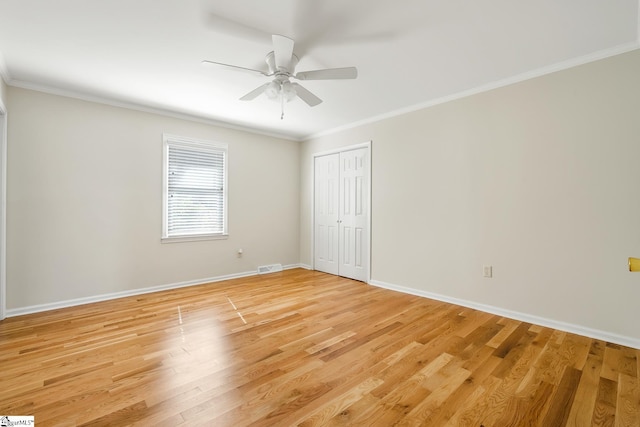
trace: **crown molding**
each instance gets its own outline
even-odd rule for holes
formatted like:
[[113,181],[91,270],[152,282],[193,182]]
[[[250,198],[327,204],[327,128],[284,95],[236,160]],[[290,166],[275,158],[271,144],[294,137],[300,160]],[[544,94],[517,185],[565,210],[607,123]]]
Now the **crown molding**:
[[1,51],[0,54],[0,79],[1,77],[8,86],[10,79],[10,74],[9,74],[7,65],[3,55]]
[[365,125],[374,123],[409,113],[485,92],[546,75],[610,57],[640,49],[640,32],[639,39],[631,43],[624,44],[611,48],[595,52],[590,54],[560,62],[510,77],[492,82],[450,95],[420,103],[407,107],[395,110],[368,118],[345,125],[303,137],[301,141],[307,141],[313,139],[330,135]]
[[113,98],[98,96],[29,82],[13,79],[5,79],[6,84],[9,86],[65,97],[100,104],[142,112],[160,115],[173,118],[195,122],[232,130],[246,132],[257,135],[299,142],[302,140],[283,133],[271,132],[256,128],[189,114],[181,113],[167,109],[131,102],[124,101]]

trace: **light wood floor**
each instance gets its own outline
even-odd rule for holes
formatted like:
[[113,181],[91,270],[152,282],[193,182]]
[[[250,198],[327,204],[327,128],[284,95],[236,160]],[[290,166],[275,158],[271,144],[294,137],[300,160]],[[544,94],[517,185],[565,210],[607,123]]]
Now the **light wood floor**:
[[295,270],[279,273],[139,296],[14,318],[0,322],[0,414],[34,415],[38,427],[53,425],[137,425],[290,426],[339,425],[387,426],[396,425],[453,426],[640,426],[640,351],[427,299],[401,294],[318,272]]

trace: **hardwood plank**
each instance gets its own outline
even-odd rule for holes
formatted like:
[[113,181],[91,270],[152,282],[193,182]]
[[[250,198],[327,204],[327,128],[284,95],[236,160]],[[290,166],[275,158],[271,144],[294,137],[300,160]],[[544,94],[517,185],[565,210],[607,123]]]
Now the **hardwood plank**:
[[39,426],[118,425],[154,426],[159,425],[273,426],[277,425],[378,426],[399,425],[457,426],[623,426],[640,424],[639,350],[587,338],[462,307],[373,287],[359,282],[312,271],[294,270],[154,293],[5,319],[0,324],[0,414],[34,415]]
[[462,406],[451,418],[445,425],[450,427],[457,426],[466,426],[473,427],[489,425],[484,423],[484,421],[490,413],[490,409],[492,398],[494,394],[502,384],[503,380],[490,375],[485,381],[484,380],[472,395],[473,397]]
[[598,387],[598,395],[592,419],[592,425],[597,426],[614,426],[615,422],[615,416],[617,401],[617,383],[605,378],[601,378]]
[[516,396],[510,396],[501,417],[493,425],[508,427],[537,426],[544,417],[547,412],[553,390],[553,385],[546,383],[541,383],[535,390],[533,395],[524,397]]
[[[381,424],[392,425],[407,415],[420,402],[432,392],[427,387],[423,387],[423,383],[453,359],[453,356],[443,353],[437,357],[389,393],[384,396],[374,410],[366,414],[368,419],[374,419]],[[355,420],[364,422],[366,420]]]
[[297,422],[296,425],[303,426],[311,426],[324,425],[333,417],[340,413],[352,403],[359,400],[380,384],[381,380],[374,378],[370,378],[350,389],[326,403],[305,417],[301,422]]
[[539,347],[528,345],[534,338],[526,334],[521,336],[521,340],[514,350],[510,351],[508,355],[498,367],[493,372],[493,376],[497,373],[502,374],[503,367],[506,360],[513,359],[513,362],[509,363],[509,369],[501,379],[497,388],[481,402],[482,412],[479,422],[486,426],[500,425],[499,422],[507,417],[513,417],[516,415],[512,412],[513,406],[513,399],[517,398],[517,393],[521,388],[521,384],[527,378],[533,363],[536,359],[540,351]]
[[618,385],[618,389],[616,406],[615,425],[620,427],[625,426],[640,426],[640,414],[637,409],[640,404],[640,383],[637,378],[620,373]]
[[556,425],[561,426],[565,425],[569,415],[569,411],[573,403],[582,372],[572,367],[567,367],[557,388],[551,397],[552,404],[542,424],[546,426]]
[[514,320],[504,319],[499,324],[503,325],[503,327],[486,345],[495,349],[497,349],[504,341],[508,337],[520,326],[520,322]]
[[468,370],[462,368],[454,365],[450,372],[444,374],[444,381],[438,381],[438,386],[434,386],[431,393],[406,415],[397,425],[418,426],[425,425],[430,416],[439,408],[443,405],[446,400],[458,389],[471,374]]
[[591,424],[598,394],[598,385],[603,362],[602,351],[591,350],[583,370],[581,378],[576,391],[576,395],[568,417],[567,426],[578,427]]
[[[488,379],[490,374],[500,362],[502,360],[490,354],[490,351],[481,351],[489,356],[480,364],[476,365],[471,365],[465,361],[461,366],[473,374],[466,378],[462,384],[438,407],[433,409],[430,414],[425,417],[424,422],[425,425],[443,425],[448,423],[450,419],[454,418],[459,411],[461,406],[465,404],[469,399],[473,399],[476,390],[484,388],[480,385]],[[485,347],[482,349],[492,350],[489,347]]]
[[622,361],[623,357],[622,353],[619,347],[615,346],[607,345],[605,349],[604,356],[604,360],[602,370],[602,375],[603,377],[613,381],[617,381],[620,370],[621,365],[623,365]]

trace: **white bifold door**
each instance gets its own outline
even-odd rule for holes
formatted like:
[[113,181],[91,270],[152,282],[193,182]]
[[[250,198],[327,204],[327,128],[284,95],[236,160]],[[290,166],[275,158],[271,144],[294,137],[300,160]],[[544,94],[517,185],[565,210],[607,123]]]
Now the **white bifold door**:
[[315,157],[314,174],[314,268],[317,270],[366,282],[368,278],[369,266],[369,163],[369,148],[360,148],[342,152]]

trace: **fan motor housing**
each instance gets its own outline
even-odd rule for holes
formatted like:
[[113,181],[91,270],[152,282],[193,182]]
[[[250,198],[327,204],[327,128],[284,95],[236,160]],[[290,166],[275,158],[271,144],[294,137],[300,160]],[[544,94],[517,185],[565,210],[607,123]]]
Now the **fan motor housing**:
[[290,76],[294,73],[296,67],[299,59],[294,53],[292,56],[289,65],[287,69],[282,69],[284,68],[278,69],[275,65],[275,54],[273,50],[266,55],[265,60],[269,70],[269,74],[276,74],[279,72],[283,72]]

